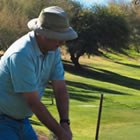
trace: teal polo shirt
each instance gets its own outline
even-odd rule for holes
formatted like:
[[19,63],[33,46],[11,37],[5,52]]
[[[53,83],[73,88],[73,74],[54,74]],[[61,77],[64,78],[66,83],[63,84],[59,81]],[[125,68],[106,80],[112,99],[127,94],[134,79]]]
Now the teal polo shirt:
[[64,71],[63,66],[61,61],[61,57],[59,48],[54,51],[50,51],[45,55],[42,54],[36,41],[35,35],[34,31],[32,31],[22,37],[12,44],[5,53],[2,57],[0,61],[0,114],[6,114],[17,119],[21,119],[26,118],[32,116],[32,112],[28,106],[23,96],[24,91],[25,92],[29,92],[38,91],[40,98],[41,98],[43,94],[47,84],[49,80],[64,80]]

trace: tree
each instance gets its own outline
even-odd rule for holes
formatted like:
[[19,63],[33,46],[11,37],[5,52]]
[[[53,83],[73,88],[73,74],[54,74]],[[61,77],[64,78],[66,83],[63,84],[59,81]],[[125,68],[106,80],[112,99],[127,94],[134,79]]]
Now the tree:
[[138,52],[140,52],[140,23],[139,25],[140,21],[140,6],[139,4],[135,4],[136,1],[134,1],[136,0],[132,1],[131,5],[130,3],[127,13],[128,12],[129,21],[131,32],[131,36],[130,40],[131,39],[130,41],[132,42],[130,42],[134,49]]
[[84,9],[79,12],[74,18],[73,16],[72,22],[74,26],[74,28],[78,33],[79,36],[78,39],[71,41],[68,42],[67,45],[69,53],[70,53],[72,62],[74,63],[76,67],[79,67],[80,65],[78,61],[79,61],[80,56],[84,55],[85,53],[89,55],[93,54],[96,55],[102,55],[102,53],[101,49],[106,49],[106,50],[110,48],[115,50],[118,51],[122,51],[122,47],[123,48],[128,46],[129,36],[129,27],[126,20],[120,11],[116,8],[116,12],[113,12],[115,9],[111,7],[106,7],[96,6],[91,9]]
[[[95,35],[95,31],[93,27],[94,26],[96,26],[93,24],[96,24],[95,20],[95,16],[94,16],[92,11],[86,10],[82,10],[78,13],[79,14],[72,19],[72,23],[74,26],[74,28],[77,32],[79,37],[78,38],[78,39],[72,41],[68,41],[67,43],[69,54],[70,52],[72,62],[74,63],[76,67],[78,67],[80,66],[78,61],[80,57],[81,56],[85,54],[83,53],[92,54],[93,52],[93,50],[98,53],[97,46],[96,48],[97,40],[97,39]],[[94,48],[92,47],[95,46]],[[94,35],[94,39],[93,37]]]

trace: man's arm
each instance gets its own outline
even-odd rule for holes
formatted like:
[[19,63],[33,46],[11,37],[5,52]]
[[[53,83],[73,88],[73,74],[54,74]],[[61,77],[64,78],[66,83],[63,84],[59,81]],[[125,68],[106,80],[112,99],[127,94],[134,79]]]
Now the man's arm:
[[[53,88],[55,95],[57,107],[59,112],[60,120],[65,120],[69,119],[69,94],[68,96],[66,85],[64,80],[60,80],[56,81],[58,80],[53,80],[52,83]],[[72,133],[68,124],[66,123],[62,123],[61,125],[72,137]]]
[[56,100],[57,107],[59,112],[60,118],[61,119],[69,119],[69,97],[67,92],[66,85],[64,80],[56,81],[58,80],[53,80],[52,83],[53,88]]
[[29,93],[24,93],[24,97],[27,102],[28,105],[38,118],[43,124],[53,132],[54,132],[55,135],[58,136],[59,139],[62,140],[71,140],[71,136],[69,136],[69,135],[57,122],[52,116],[46,108],[40,101],[40,99],[38,95],[38,93],[36,90],[35,92]]

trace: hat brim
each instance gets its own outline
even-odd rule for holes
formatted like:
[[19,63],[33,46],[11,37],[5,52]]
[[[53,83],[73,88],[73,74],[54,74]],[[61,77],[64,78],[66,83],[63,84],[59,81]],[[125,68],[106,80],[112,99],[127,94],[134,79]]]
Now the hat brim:
[[47,29],[43,29],[38,23],[38,18],[36,18],[31,20],[30,20],[27,25],[30,30],[34,30],[35,31],[41,35],[42,35],[49,39],[64,40],[72,40],[77,38],[78,36],[78,34],[74,31],[72,27],[68,27],[70,28],[66,31],[64,32],[58,32]]

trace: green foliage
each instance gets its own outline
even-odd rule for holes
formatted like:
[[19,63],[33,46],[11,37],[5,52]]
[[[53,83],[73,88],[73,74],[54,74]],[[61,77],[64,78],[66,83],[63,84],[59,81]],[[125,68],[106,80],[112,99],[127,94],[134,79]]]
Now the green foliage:
[[101,55],[101,51],[99,50],[100,48],[105,49],[111,48],[112,49],[121,52],[122,48],[126,48],[128,47],[129,39],[129,35],[130,35],[128,23],[124,16],[124,14],[119,7],[115,6],[111,5],[113,6],[107,7],[96,6],[91,9],[80,10],[77,14],[76,16],[72,17],[72,24],[74,25],[74,29],[78,32],[79,37],[76,40],[68,42],[67,44],[71,57],[71,59],[75,65],[75,66],[79,66],[78,60],[80,56],[84,55],[85,53],[89,55],[93,54],[96,55]]
[[33,18],[38,17],[39,14],[42,9],[46,7],[50,6],[50,1],[48,0],[32,0],[24,1],[26,0],[21,0],[19,1],[18,2],[20,6],[21,4],[22,8],[22,9],[24,13],[29,19]]
[[70,17],[74,15],[74,11],[76,11],[77,7],[76,9],[76,4],[78,8],[78,4],[73,2],[70,0],[56,0],[58,1],[54,0],[29,0],[25,2],[25,0],[21,0],[17,2],[22,6],[22,8],[24,13],[29,19],[31,18],[38,17],[39,14],[42,9],[47,7],[50,6],[54,6],[56,5],[61,7],[68,13]]
[[130,42],[134,47],[135,45],[135,50],[138,52],[140,52],[140,23],[139,25],[140,21],[140,5],[136,5],[132,3],[130,6],[129,10],[128,14],[129,12],[129,21],[131,32],[131,42]]
[[124,15],[124,14],[120,9],[118,6],[109,6],[111,7],[101,9],[100,7],[96,9],[97,15],[97,19],[99,23],[99,26],[96,28],[99,28],[98,34],[99,38],[99,43],[102,48],[110,48],[112,49],[120,52],[123,49],[121,48],[126,48],[128,47],[129,39],[129,27]]

